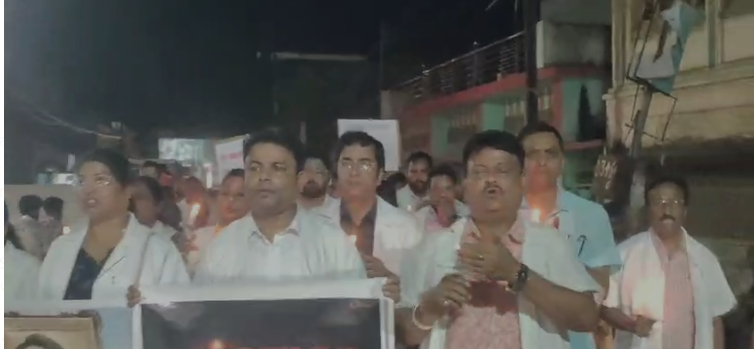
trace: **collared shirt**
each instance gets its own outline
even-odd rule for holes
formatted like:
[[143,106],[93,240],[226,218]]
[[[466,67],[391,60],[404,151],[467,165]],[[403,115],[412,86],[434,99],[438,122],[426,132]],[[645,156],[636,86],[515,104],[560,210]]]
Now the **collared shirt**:
[[374,250],[375,228],[378,206],[376,202],[363,218],[361,222],[358,225],[352,218],[347,206],[344,201],[341,201],[340,206],[340,225],[344,232],[351,236],[355,236],[354,242],[361,254],[373,255]]
[[663,320],[662,349],[694,349],[695,323],[694,300],[688,256],[685,248],[670,254],[656,234],[652,234],[653,243],[658,255],[665,278],[663,301]]
[[[521,261],[541,276],[560,286],[579,292],[595,292],[599,288],[574,255],[567,240],[555,229],[520,218],[519,224],[523,225],[526,238],[522,244]],[[423,293],[436,285],[445,275],[455,272],[456,252],[469,218],[458,221],[451,227],[435,234],[427,234],[415,249],[411,260],[412,264],[402,269],[402,301],[409,305],[417,305]],[[569,348],[569,342],[565,340],[555,324],[539,309],[524,297],[517,297],[518,314],[528,314],[528,316],[518,316],[522,349],[560,349]],[[437,322],[423,344],[423,348],[432,349],[445,349],[446,339],[449,323],[444,320]],[[491,332],[501,329],[488,325]]]
[[[429,205],[422,208],[414,214],[420,224],[422,229],[423,233],[430,233],[439,231],[449,227],[443,225],[440,221],[436,209],[432,206]],[[469,215],[469,211],[466,205],[460,201],[456,200],[454,204],[455,208],[455,217],[451,217],[449,226],[458,220],[466,217]]]
[[396,191],[396,196],[398,207],[409,212],[413,212],[417,210],[417,206],[427,197],[420,197],[415,194],[411,189],[409,185],[407,185],[402,188]]
[[4,250],[4,260],[6,267],[4,271],[4,283],[3,287],[5,303],[14,300],[25,300],[34,298],[37,294],[37,289],[38,279],[41,262],[37,259],[24,251],[17,249],[11,242],[6,242]]
[[194,283],[209,284],[219,282],[239,282],[246,283],[261,280],[297,280],[309,278],[338,278],[353,279],[365,277],[364,266],[356,249],[339,227],[334,226],[305,210],[298,209],[295,217],[287,228],[277,234],[270,240],[263,235],[251,215],[237,220],[224,229],[205,250],[196,268]]
[[[540,218],[542,222],[551,226],[567,236],[573,246],[575,253],[581,262],[588,268],[610,267],[616,269],[621,266],[621,260],[616,245],[610,220],[605,210],[601,205],[580,197],[559,187],[555,212],[548,213],[540,211]],[[569,335],[572,349],[595,349],[595,341],[591,333],[570,331]],[[522,207],[530,217],[535,207],[530,207],[523,201]],[[601,294],[595,297],[602,298]]]
[[[472,282],[471,290],[472,298],[470,302],[457,312],[451,315],[451,322],[447,333],[446,348],[451,349],[521,349],[521,344],[518,307],[516,294],[506,291],[504,287],[496,282]],[[512,253],[516,259],[521,261],[522,244],[524,240],[525,231],[522,222],[517,222],[506,235],[501,237],[501,241]],[[463,240],[472,242],[478,238],[479,232],[472,221],[468,220],[465,236]]]
[[[688,297],[675,288],[686,283],[684,273],[678,272],[685,258],[692,290],[693,314],[690,318],[694,321],[694,338],[693,345],[695,349],[713,348],[714,342],[713,319],[727,313],[736,306],[736,301],[716,256],[709,249],[698,242],[684,231],[686,254],[672,257],[671,262],[663,250],[659,252],[651,231],[645,231],[631,237],[619,245],[619,250],[623,263],[622,268],[611,276],[611,287],[604,303],[605,306],[618,309],[630,316],[640,315],[657,320],[648,338],[641,338],[629,332],[616,331],[614,345],[616,349],[666,348],[670,345],[688,345],[683,343],[675,344],[667,344],[667,324],[672,320],[671,331],[685,335],[689,330],[680,330],[675,327],[686,322],[680,318],[689,312],[684,300],[671,300],[672,304],[668,304],[667,290],[679,297]],[[663,268],[675,268],[669,273]],[[669,307],[674,309],[667,314]],[[672,289],[668,290],[670,282]]]

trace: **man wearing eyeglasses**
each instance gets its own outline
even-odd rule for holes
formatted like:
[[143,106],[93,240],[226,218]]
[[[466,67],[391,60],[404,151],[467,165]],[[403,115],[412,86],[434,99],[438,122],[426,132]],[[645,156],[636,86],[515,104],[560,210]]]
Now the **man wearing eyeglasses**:
[[408,213],[387,203],[376,194],[384,171],[385,159],[383,144],[365,132],[346,132],[339,139],[334,150],[334,159],[337,159],[337,188],[341,199],[333,199],[329,205],[320,208],[316,212],[333,223],[340,225],[345,234],[349,235],[361,253],[370,277],[387,277],[396,283],[400,264],[405,253],[417,243],[421,237],[419,225],[415,218]]

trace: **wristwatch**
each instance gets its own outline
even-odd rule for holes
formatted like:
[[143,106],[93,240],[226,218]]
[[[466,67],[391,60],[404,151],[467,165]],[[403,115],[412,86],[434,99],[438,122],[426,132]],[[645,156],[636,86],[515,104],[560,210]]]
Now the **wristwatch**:
[[511,283],[509,288],[512,292],[517,293],[521,291],[524,287],[528,278],[529,274],[529,268],[525,264],[521,264],[519,270],[516,274],[515,280]]

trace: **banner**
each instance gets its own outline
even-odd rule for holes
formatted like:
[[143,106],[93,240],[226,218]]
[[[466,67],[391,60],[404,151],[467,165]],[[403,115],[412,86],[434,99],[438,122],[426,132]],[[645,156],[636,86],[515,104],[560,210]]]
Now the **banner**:
[[122,306],[92,301],[74,301],[38,302],[11,302],[5,304],[5,317],[4,344],[5,348],[96,349],[133,349],[133,310]]
[[236,168],[244,168],[243,150],[243,146],[247,136],[239,136],[228,139],[217,141],[215,144],[215,150],[217,165],[217,173],[218,175],[216,184],[220,183],[227,173]]
[[339,136],[348,131],[362,131],[367,133],[382,143],[385,151],[385,171],[398,171],[401,165],[400,152],[400,136],[398,120],[380,120],[358,119],[338,119],[338,132]]
[[393,349],[395,338],[393,331],[393,305],[391,301],[383,298],[380,289],[384,279],[369,280],[285,283],[276,285],[262,285],[258,287],[220,287],[143,289],[142,293],[145,299],[140,308],[140,329],[137,340],[143,349],[174,349],[178,348],[197,349],[251,349],[274,348],[325,349]]

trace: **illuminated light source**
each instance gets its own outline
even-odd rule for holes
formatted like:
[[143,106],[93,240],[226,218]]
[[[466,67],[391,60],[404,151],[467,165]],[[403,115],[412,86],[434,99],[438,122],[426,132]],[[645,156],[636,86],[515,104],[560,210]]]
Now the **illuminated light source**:
[[69,234],[71,232],[71,228],[68,226],[64,226],[62,230],[62,234],[65,235]]
[[540,220],[540,210],[536,209],[533,209],[531,213],[531,220],[534,222],[539,222]]
[[190,214],[189,217],[189,223],[193,225],[200,210],[201,206],[198,204],[193,204],[191,208]]
[[218,339],[214,339],[214,340],[210,342],[208,349],[224,349],[226,348],[224,343],[222,340]]
[[357,236],[355,235],[349,235],[349,240],[354,244],[356,244],[357,240]]

